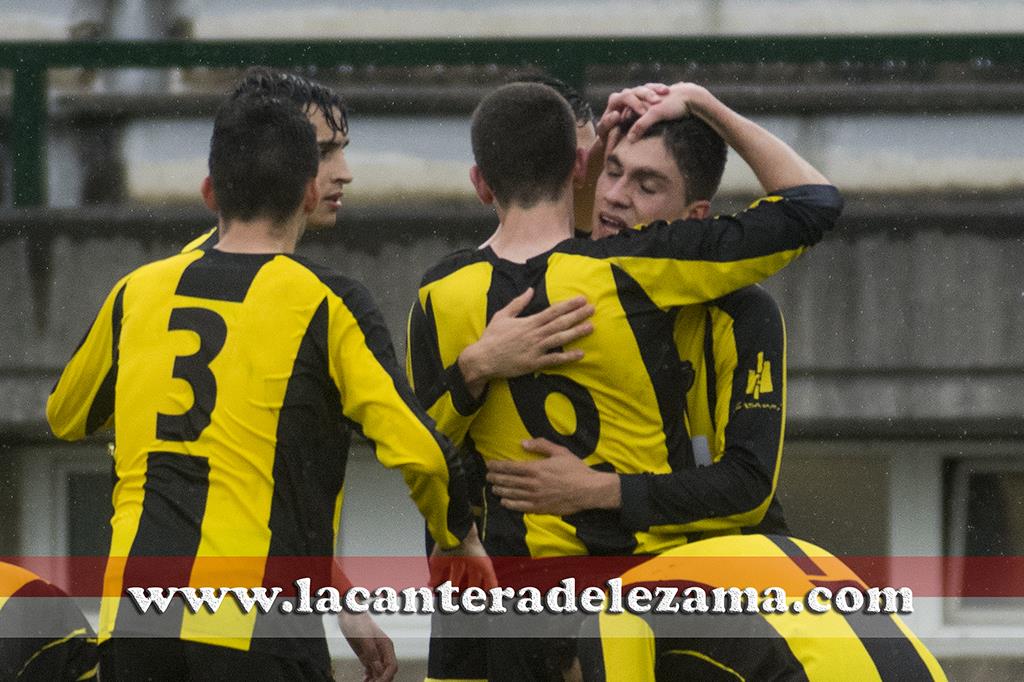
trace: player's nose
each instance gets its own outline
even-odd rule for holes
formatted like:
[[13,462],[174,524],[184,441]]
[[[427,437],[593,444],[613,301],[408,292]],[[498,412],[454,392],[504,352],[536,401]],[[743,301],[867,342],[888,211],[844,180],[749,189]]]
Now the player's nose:
[[331,166],[331,181],[346,184],[353,182],[353,176],[346,157],[343,152],[339,152],[336,157]]
[[617,206],[627,206],[629,202],[629,196],[626,187],[625,177],[617,179],[608,189],[605,195],[605,199],[611,204]]

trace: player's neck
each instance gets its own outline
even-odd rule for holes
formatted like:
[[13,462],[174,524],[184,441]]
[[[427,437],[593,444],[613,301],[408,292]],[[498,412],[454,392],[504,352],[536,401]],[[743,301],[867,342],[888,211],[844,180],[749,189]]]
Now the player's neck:
[[214,248],[224,252],[261,254],[270,253],[293,253],[304,226],[299,220],[293,219],[281,224],[266,218],[258,218],[250,221],[234,220],[225,222],[222,218],[219,227],[219,235],[218,242]]
[[499,210],[500,223],[496,231],[484,245],[490,247],[498,257],[515,262],[524,262],[528,259],[552,249],[555,245],[573,236],[573,215],[571,201],[560,200],[553,202],[541,202],[527,209],[515,206]]

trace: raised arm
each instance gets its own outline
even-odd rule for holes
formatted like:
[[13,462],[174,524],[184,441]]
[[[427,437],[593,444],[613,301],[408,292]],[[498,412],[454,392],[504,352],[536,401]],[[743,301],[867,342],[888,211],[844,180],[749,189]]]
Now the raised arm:
[[748,165],[756,175],[765,192],[770,193],[801,185],[830,184],[826,177],[817,170],[788,145],[760,126],[729,108],[705,88],[693,83],[675,83],[656,103],[650,104],[641,112],[636,111],[637,106],[627,99],[618,104],[619,117],[623,107],[631,107],[630,112],[639,116],[628,132],[629,139],[638,140],[649,127],[662,120],[673,120],[688,115],[698,116],[722,136],[725,141]]

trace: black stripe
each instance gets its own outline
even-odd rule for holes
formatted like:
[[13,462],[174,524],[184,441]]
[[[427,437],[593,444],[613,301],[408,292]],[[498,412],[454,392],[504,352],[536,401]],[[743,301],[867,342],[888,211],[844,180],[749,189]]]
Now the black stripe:
[[[690,650],[697,651],[735,670],[747,680],[783,680],[804,681],[808,679],[803,665],[793,652],[785,638],[760,613],[722,614],[708,612],[695,614],[639,614],[655,634],[656,679],[717,679],[714,675],[721,671],[717,669],[712,670],[706,662],[694,657],[683,657],[671,655],[672,650]],[[712,586],[691,582],[690,586],[700,587],[710,594]],[[695,637],[692,632],[701,632]]]
[[[575,381],[563,375],[540,372],[534,373],[508,379],[508,384],[517,412],[528,432],[535,438],[543,438],[567,448],[582,459],[594,452],[600,439],[600,417],[594,400],[587,389]],[[509,288],[488,300],[488,322],[497,310],[493,306],[507,302],[528,288],[528,283],[523,281],[510,285],[517,280],[518,270],[529,273],[534,269],[529,265],[510,269],[509,277],[497,277],[492,280],[492,291]],[[559,432],[550,421],[545,408],[547,398],[554,393],[562,394],[570,403],[575,413],[575,431],[569,435]],[[539,276],[533,285],[534,293],[530,302],[521,315],[526,316],[537,313],[549,307],[551,303],[547,294],[546,280]],[[494,287],[493,282],[502,282],[503,286]],[[557,352],[563,350],[559,347],[550,349]]]
[[[210,468],[207,458],[168,452],[152,452],[148,454],[141,516],[124,571],[123,588],[156,586],[173,587],[189,585],[194,558],[201,540],[201,529],[207,501]],[[185,603],[177,596],[167,611],[160,615],[152,606],[147,614],[140,614],[124,601],[117,615],[114,633],[142,634],[153,637],[179,637]]]
[[[74,679],[96,666],[97,654],[93,631],[73,600],[59,589],[41,579],[34,578],[17,588],[0,611],[0,680],[57,680]],[[77,630],[83,630],[81,634],[60,642],[60,638],[69,636]],[[4,567],[0,564],[0,574],[4,573]]]
[[[769,293],[757,285],[741,289],[714,302],[713,307],[732,318],[732,334],[737,364],[732,370],[732,395],[725,432],[728,453],[743,457],[749,468],[747,480],[756,485],[749,488],[749,493],[738,500],[749,499],[749,509],[762,503],[776,474],[783,437],[783,397],[785,389],[785,337],[781,312]],[[744,533],[787,535],[788,529],[778,498],[773,494],[763,520],[756,527],[743,529]],[[760,394],[756,399],[747,393],[748,375],[757,369],[758,353],[763,353],[764,360],[769,363],[772,392]],[[714,328],[709,318],[708,329]]]
[[381,366],[391,377],[396,392],[406,405],[427,429],[443,454],[449,470],[449,500],[447,522],[448,528],[461,539],[468,533],[472,520],[469,509],[467,484],[458,453],[449,440],[437,432],[435,423],[425,411],[413,393],[396,359],[389,332],[380,313],[364,286],[354,286],[345,296],[336,291],[353,314],[365,338],[367,347]]
[[791,538],[779,535],[767,535],[766,537],[771,541],[792,560],[807,576],[825,576],[826,574]]
[[[584,386],[564,375],[539,373],[509,379],[508,383],[518,415],[532,437],[544,437],[567,448],[579,457],[586,457],[596,449],[600,439],[600,416],[593,398]],[[528,316],[546,309],[550,304],[545,278],[547,266],[546,257],[540,256],[522,264],[516,264],[493,257],[494,270],[487,296],[487,320],[530,286],[534,289],[533,297],[520,316]],[[618,510],[586,510],[561,518],[575,528],[576,537],[586,548],[589,555],[629,555],[635,550],[637,543],[634,533],[623,526]],[[486,490],[488,515],[487,548],[497,554],[530,555],[525,539],[526,531],[522,513],[505,510],[489,485]],[[551,423],[544,408],[546,397],[556,392],[565,396],[573,407],[576,417],[576,432],[568,435],[560,434]],[[595,468],[610,472],[610,464]]]
[[[844,619],[863,645],[883,681],[890,682],[932,680],[933,677],[913,644],[898,627],[893,618],[882,614],[843,613]],[[770,535],[767,537],[781,549],[809,576],[828,577],[789,537]],[[863,590],[863,585],[855,580],[832,581],[828,580],[810,580],[813,585],[829,588],[834,594],[844,587],[848,586]]]
[[421,279],[420,288],[444,278],[471,264],[482,261],[487,259],[488,250],[480,249],[461,249],[448,255],[435,265],[426,271]]
[[657,400],[668,457],[668,463],[673,471],[694,467],[695,463],[692,446],[684,427],[687,382],[673,337],[675,312],[663,312],[653,303],[639,283],[619,267],[612,265],[611,269],[617,290],[618,297],[635,338],[646,370]]
[[782,201],[762,202],[756,207],[731,216],[723,216],[700,220],[688,219],[669,223],[657,221],[640,230],[625,230],[617,235],[596,241],[576,239],[565,240],[555,247],[554,251],[580,254],[598,258],[617,257],[646,257],[709,261],[723,263],[761,257],[814,244],[821,240],[825,231],[833,227],[842,207],[842,200],[834,186],[806,185],[777,192]]
[[[360,283],[302,258],[292,257],[296,261],[311,271],[326,286],[341,299],[356,320],[365,340],[366,347],[392,380],[394,389],[406,406],[419,420],[433,437],[444,457],[449,470],[449,499],[447,523],[449,530],[461,539],[468,533],[472,520],[468,502],[468,493],[465,475],[457,451],[447,438],[437,432],[435,424],[416,398],[396,358],[390,335],[382,316],[369,291]],[[362,433],[359,425],[352,425]]]
[[[96,319],[94,318],[86,332],[82,335],[75,348],[69,357],[73,358],[76,353],[81,349],[92,330],[95,325]],[[57,378],[50,390],[50,395],[54,392],[63,375],[63,368],[60,373],[58,373]]]
[[275,254],[250,254],[228,253],[214,249],[204,250],[204,255],[188,265],[183,271],[175,291],[176,295],[231,302],[243,302],[252,283],[261,268],[275,257]]
[[717,397],[717,371],[715,361],[713,331],[713,321],[710,310],[705,307],[704,354],[704,361],[707,379],[706,392],[708,409],[711,423],[712,433],[717,433],[717,417],[716,413]]
[[412,371],[416,397],[425,408],[431,406],[446,392],[446,387],[443,362],[437,340],[437,327],[431,298],[428,294],[424,311],[418,304],[414,304],[410,318],[410,339],[426,340],[430,347],[417,349],[417,352],[412,354]]
[[777,495],[773,495],[772,499],[761,522],[755,526],[751,527],[745,527],[740,529],[741,534],[748,535],[752,534],[763,535],[790,535],[791,531],[786,520],[783,507]]
[[903,682],[930,681],[934,679],[926,664],[913,644],[899,628],[891,616],[880,614],[857,613],[843,614],[847,623],[860,640],[876,668],[880,677],[883,682]]
[[313,314],[297,351],[278,418],[273,469],[274,492],[269,522],[272,537],[269,554],[273,556],[332,556],[334,551],[333,511],[337,496],[343,485],[351,433],[340,411],[341,399],[337,388],[330,379],[328,348],[328,304],[325,298]]
[[[526,528],[523,513],[507,509],[501,505],[500,498],[493,493],[493,486],[489,483],[484,484],[485,518],[483,530],[483,539],[487,553],[499,556],[529,556],[530,552],[525,540]],[[489,324],[494,314],[533,283],[516,278],[519,268],[495,267],[492,271],[492,275],[486,301],[486,319]],[[536,312],[534,302],[540,299],[547,300],[546,290],[542,278],[537,284],[533,299],[522,316]]]
[[90,434],[102,426],[110,417],[114,411],[115,401],[115,390],[118,371],[119,355],[119,339],[121,330],[123,314],[123,300],[126,284],[117,293],[112,306],[112,362],[90,406],[86,421],[85,433]]
[[[311,317],[295,358],[278,419],[273,469],[273,493],[268,527],[272,533],[263,587],[289,587],[299,578],[310,577],[314,595],[319,587],[329,585],[335,537],[334,507],[343,484],[351,432],[341,413],[339,392],[330,377],[328,347],[328,301],[324,299]],[[273,612],[257,614],[250,650],[313,661],[319,668],[328,669],[330,664],[321,618],[293,614],[286,616]],[[301,562],[276,557],[308,557]]]
[[198,250],[206,252],[210,250],[219,243],[219,228],[215,228],[202,243],[195,247]]
[[606,682],[607,676],[604,661],[604,655],[600,629],[600,621],[597,613],[587,616],[581,626],[578,647],[582,678],[590,682]]

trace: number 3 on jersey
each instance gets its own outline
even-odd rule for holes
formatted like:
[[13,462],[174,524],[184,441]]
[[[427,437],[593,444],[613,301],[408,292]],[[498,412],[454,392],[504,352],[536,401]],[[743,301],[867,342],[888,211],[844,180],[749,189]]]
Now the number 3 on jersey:
[[184,380],[190,385],[194,398],[193,406],[182,415],[157,414],[157,438],[168,441],[195,441],[210,423],[217,396],[217,386],[216,379],[209,366],[223,348],[227,333],[227,325],[220,315],[209,309],[194,307],[185,307],[172,310],[168,327],[169,331],[186,330],[196,333],[200,340],[199,349],[192,355],[175,357],[172,377]]

